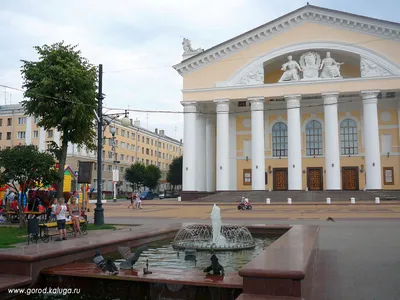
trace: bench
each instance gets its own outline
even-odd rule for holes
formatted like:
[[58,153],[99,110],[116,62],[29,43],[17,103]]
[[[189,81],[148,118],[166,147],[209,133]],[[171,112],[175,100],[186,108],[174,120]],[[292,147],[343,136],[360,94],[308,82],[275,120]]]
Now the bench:
[[[39,236],[35,236],[31,237],[36,240],[40,238],[43,242],[47,243],[52,236],[57,236],[58,234],[59,233],[51,235],[49,233],[49,229],[53,228],[57,228],[57,222],[47,222],[49,223],[45,223],[39,224]],[[80,221],[80,228],[83,235],[87,235],[87,226],[88,222],[84,219]],[[67,229],[67,234],[68,234],[72,235],[74,232],[73,225],[72,221],[67,221],[65,226],[70,226],[70,230]]]

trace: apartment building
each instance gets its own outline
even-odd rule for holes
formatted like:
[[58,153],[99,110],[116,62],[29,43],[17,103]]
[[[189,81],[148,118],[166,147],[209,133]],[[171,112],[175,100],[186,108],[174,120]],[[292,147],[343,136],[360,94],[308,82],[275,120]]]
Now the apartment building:
[[[118,119],[107,127],[105,131],[102,155],[103,159],[102,170],[102,184],[104,192],[111,192],[113,189],[113,169],[118,168],[119,178],[117,186],[118,191],[122,192],[131,191],[129,184],[125,181],[124,176],[126,169],[131,165],[137,162],[140,162],[146,165],[155,165],[159,167],[162,172],[162,176],[159,190],[170,189],[166,180],[166,175],[173,159],[183,154],[183,142],[166,136],[164,130],[160,130],[150,131],[141,127],[139,120],[131,121],[131,126],[127,127],[122,126]],[[34,117],[26,116],[23,108],[21,104],[8,105],[0,106],[0,149],[26,144],[32,144],[38,146],[40,151],[44,151],[48,149],[51,141],[53,141],[59,144],[60,138],[60,134],[56,129],[47,131],[37,126],[38,120]],[[76,172],[78,171],[79,161],[93,161],[92,185],[95,189],[97,185],[97,151],[91,151],[85,148],[70,143],[68,147],[67,158],[67,164]],[[110,131],[111,127],[115,127],[114,139]]]

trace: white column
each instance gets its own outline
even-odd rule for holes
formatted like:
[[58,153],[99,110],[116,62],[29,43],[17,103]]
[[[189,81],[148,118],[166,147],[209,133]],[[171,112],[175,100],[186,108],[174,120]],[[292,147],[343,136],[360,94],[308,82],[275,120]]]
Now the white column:
[[322,96],[324,103],[325,136],[325,159],[326,181],[326,190],[341,190],[340,179],[340,153],[338,125],[338,112],[337,103],[339,92],[333,92],[331,93],[323,93]]
[[251,104],[251,141],[252,145],[251,147],[252,171],[252,190],[265,190],[265,161],[264,128],[264,97],[252,97],[248,99]]
[[379,127],[378,123],[377,98],[379,91],[361,91],[361,96],[363,100],[364,129],[365,135],[364,134],[365,143],[365,157],[366,181],[366,189],[382,189],[380,150]]
[[41,152],[44,152],[45,150],[45,138],[46,138],[45,136],[46,132],[44,128],[42,127],[40,127],[39,136],[39,147],[38,147]]
[[288,190],[302,190],[302,155],[301,130],[300,107],[300,103],[301,95],[289,95],[285,97],[287,108],[288,136]]
[[229,189],[232,190],[237,190],[237,157],[236,136],[236,114],[230,114],[229,117],[229,168],[230,178]]
[[195,156],[196,162],[196,190],[202,192],[206,191],[206,133],[206,119],[204,114],[200,114],[198,113],[196,117],[196,158]]
[[182,185],[183,191],[196,191],[196,177],[195,179],[196,171],[196,110],[196,102],[181,102],[184,108],[184,142],[183,167],[183,183]]
[[26,119],[26,123],[25,140],[25,144],[28,145],[32,144],[32,118],[31,116],[27,116]]
[[217,119],[217,139],[216,146],[217,150],[216,165],[216,191],[225,191],[229,190],[229,99],[221,99],[219,100],[215,100],[216,105]]
[[214,192],[216,188],[216,175],[215,177],[216,169],[216,161],[215,155],[216,151],[215,146],[215,124],[214,119],[211,115],[207,118],[206,125],[206,162],[205,160],[206,168],[206,192]]

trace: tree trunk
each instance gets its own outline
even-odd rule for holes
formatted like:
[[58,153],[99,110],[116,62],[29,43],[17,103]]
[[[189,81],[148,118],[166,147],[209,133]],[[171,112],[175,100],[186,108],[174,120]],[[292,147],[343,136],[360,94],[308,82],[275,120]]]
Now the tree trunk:
[[66,162],[68,143],[69,142],[63,139],[62,138],[61,152],[59,164],[59,168],[58,172],[60,179],[60,180],[57,185],[57,197],[59,198],[63,197],[64,187],[64,167]]

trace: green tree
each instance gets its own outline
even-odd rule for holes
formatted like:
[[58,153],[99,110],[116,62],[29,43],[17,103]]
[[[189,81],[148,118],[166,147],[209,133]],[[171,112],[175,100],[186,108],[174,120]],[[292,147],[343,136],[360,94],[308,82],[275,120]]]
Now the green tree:
[[27,99],[21,102],[28,115],[32,115],[39,118],[38,126],[48,130],[56,128],[60,132],[61,146],[53,142],[51,146],[52,150],[59,162],[59,181],[57,185],[57,196],[61,198],[63,191],[64,165],[66,161],[68,142],[81,146],[85,145],[89,150],[94,150],[96,133],[94,125],[95,115],[95,110],[97,106],[96,94],[97,86],[97,68],[89,63],[87,59],[83,58],[77,46],[65,45],[63,41],[52,45],[34,46],[39,56],[38,61],[30,61],[22,60],[21,74],[23,78],[24,96]]
[[[17,191],[21,190],[24,195],[27,196],[27,190],[32,188],[50,185],[55,183],[60,179],[57,171],[55,168],[55,159],[51,154],[39,151],[37,147],[33,145],[20,145],[7,149],[0,150],[0,167],[2,171],[0,178],[0,184],[7,184]],[[24,207],[22,202],[20,209],[20,224],[24,226],[24,216],[23,218]]]
[[161,172],[159,168],[157,166],[153,165],[148,165],[146,168],[143,185],[147,187],[152,190],[156,188],[158,186],[160,178],[161,178]]
[[144,164],[137,162],[126,169],[125,174],[125,178],[132,186],[134,190],[136,190],[141,186],[144,184],[145,177],[146,171],[146,167]]
[[174,158],[169,167],[169,169],[167,175],[167,180],[173,187],[173,191],[177,185],[182,185],[182,172],[183,160],[183,156],[182,156]]

